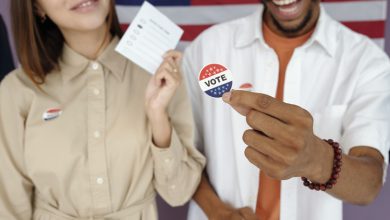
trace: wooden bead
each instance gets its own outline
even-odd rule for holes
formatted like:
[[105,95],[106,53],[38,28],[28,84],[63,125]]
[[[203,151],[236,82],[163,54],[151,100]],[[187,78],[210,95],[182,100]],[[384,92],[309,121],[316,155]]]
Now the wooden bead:
[[325,141],[334,149],[333,168],[331,176],[329,180],[324,184],[314,183],[310,181],[306,178],[305,177],[301,177],[302,181],[303,181],[303,185],[313,190],[313,189],[319,191],[319,190],[324,191],[328,189],[330,189],[337,183],[337,179],[339,178],[341,170],[342,162],[342,151],[340,147],[339,143],[335,142],[331,139],[327,139],[329,140],[323,140]]

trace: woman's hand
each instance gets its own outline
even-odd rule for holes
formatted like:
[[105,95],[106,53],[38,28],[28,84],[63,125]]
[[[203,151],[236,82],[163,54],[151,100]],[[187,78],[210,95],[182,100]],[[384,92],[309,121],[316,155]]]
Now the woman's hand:
[[154,76],[150,79],[146,91],[145,100],[146,112],[152,127],[153,139],[155,145],[159,147],[168,147],[170,143],[171,131],[171,127],[167,112],[167,108],[178,87],[182,81],[182,78],[180,72],[180,64],[182,56],[180,52],[171,50],[165,54],[163,62],[157,70]]
[[180,64],[182,56],[180,52],[171,50],[165,54],[163,62],[157,70],[155,74],[151,79],[148,84],[146,91],[146,95],[145,99],[146,103],[147,114],[150,119],[155,117],[156,113],[161,115],[166,113],[166,109],[176,90],[179,86],[182,80],[180,72]]

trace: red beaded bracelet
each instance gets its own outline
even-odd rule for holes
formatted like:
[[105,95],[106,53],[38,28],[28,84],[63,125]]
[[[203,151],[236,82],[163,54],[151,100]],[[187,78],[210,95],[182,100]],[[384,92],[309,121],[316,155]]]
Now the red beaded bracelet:
[[341,170],[342,160],[342,151],[340,147],[339,143],[335,142],[331,139],[327,140],[324,140],[332,146],[334,151],[334,156],[332,173],[330,179],[324,184],[315,183],[310,181],[305,177],[302,177],[303,182],[304,186],[309,187],[310,189],[319,191],[320,190],[324,191],[328,189],[331,189],[337,182],[338,177]]

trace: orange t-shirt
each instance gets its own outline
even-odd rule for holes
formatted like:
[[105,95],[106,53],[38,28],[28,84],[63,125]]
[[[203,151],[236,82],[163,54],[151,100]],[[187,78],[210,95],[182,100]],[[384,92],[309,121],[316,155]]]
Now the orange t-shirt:
[[[274,33],[263,23],[262,28],[265,42],[272,48],[273,48],[277,55],[279,60],[279,78],[277,87],[276,98],[283,101],[285,73],[287,66],[291,58],[295,48],[299,47],[307,41],[310,37],[313,31],[311,31],[301,36],[294,38],[290,38],[282,37]],[[256,213],[258,217],[262,220],[279,220],[280,212],[280,188],[281,184],[279,180],[272,179],[262,172],[260,172],[260,178],[259,189],[256,208]]]

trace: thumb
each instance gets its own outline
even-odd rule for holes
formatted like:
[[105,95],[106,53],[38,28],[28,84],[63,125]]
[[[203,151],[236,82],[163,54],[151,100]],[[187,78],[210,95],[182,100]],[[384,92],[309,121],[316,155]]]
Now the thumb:
[[239,113],[244,116],[246,116],[249,112],[251,109],[247,107],[236,105],[232,104],[230,100],[231,96],[231,92],[227,92],[223,94],[222,99],[224,102],[228,104]]

